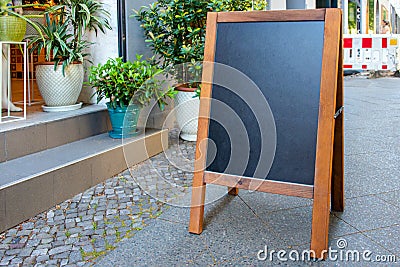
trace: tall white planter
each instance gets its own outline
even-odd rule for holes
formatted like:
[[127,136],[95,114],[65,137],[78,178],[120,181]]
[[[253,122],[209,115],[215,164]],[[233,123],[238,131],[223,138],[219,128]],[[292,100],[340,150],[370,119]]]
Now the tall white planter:
[[43,107],[45,111],[62,111],[80,108],[81,105],[76,103],[82,89],[84,74],[84,69],[82,64],[70,64],[65,70],[65,76],[63,75],[61,66],[60,64],[54,72],[54,63],[50,62],[45,63],[41,63],[36,66],[36,78],[39,90],[46,104],[47,105]]
[[180,138],[187,141],[196,141],[197,138],[198,120],[200,101],[198,97],[196,97],[196,93],[192,90],[187,90],[183,91],[182,88],[177,88],[178,92],[175,98],[175,113],[179,129],[180,129]]

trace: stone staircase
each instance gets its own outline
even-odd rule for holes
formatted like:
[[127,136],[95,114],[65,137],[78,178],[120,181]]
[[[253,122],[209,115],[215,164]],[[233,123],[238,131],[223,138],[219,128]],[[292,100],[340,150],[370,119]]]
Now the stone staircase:
[[0,124],[0,232],[14,226],[59,203],[64,201],[122,171],[163,151],[163,147],[168,147],[168,130],[162,130],[146,129],[142,135],[128,139],[120,140],[109,138],[107,132],[111,128],[106,109],[100,105],[91,105],[74,112],[65,112],[57,114],[43,113],[34,114],[25,121],[4,124]]

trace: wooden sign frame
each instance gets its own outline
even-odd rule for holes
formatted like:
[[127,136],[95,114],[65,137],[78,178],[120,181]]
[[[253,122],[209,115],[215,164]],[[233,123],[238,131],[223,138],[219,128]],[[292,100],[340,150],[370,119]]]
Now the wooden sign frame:
[[330,9],[269,11],[208,13],[204,62],[215,62],[216,36],[217,24],[227,22],[241,23],[246,22],[277,22],[300,21],[324,21],[324,34],[320,83],[320,96],[318,120],[314,185],[306,185],[258,179],[205,171],[208,132],[211,103],[211,95],[214,70],[213,64],[204,64],[197,140],[195,170],[193,182],[189,230],[190,233],[200,234],[203,229],[204,206],[205,202],[206,184],[215,184],[227,186],[229,195],[237,195],[239,189],[245,189],[299,197],[312,198],[313,202],[311,241],[310,249],[314,251],[317,258],[325,258],[324,250],[328,250],[329,210],[344,211],[344,147],[343,80],[342,55],[342,14],[341,9]]

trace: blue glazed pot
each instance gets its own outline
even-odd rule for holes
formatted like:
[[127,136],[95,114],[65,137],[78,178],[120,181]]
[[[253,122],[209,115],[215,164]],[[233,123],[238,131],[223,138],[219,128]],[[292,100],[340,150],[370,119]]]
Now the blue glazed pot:
[[110,103],[106,103],[108,110],[112,127],[113,129],[109,132],[109,136],[116,139],[127,138],[131,137],[136,136],[139,132],[137,128],[137,123],[140,111],[140,108],[135,105],[131,105],[128,107],[123,107],[117,106],[116,108],[112,107]]

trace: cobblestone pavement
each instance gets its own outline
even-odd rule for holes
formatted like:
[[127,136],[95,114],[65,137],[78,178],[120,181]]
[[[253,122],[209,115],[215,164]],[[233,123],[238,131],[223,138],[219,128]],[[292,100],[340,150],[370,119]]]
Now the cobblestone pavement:
[[179,140],[177,130],[170,132],[170,146],[169,150],[154,157],[74,197],[54,207],[7,231],[0,234],[0,266],[90,266],[100,256],[115,248],[121,240],[133,236],[136,232],[141,230],[166,209],[164,202],[173,200],[186,191],[191,180],[191,173],[195,143]]

